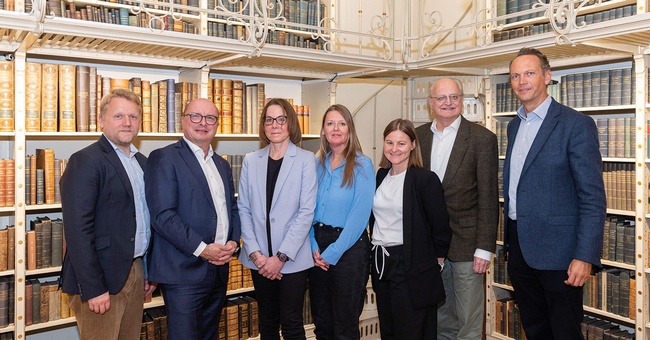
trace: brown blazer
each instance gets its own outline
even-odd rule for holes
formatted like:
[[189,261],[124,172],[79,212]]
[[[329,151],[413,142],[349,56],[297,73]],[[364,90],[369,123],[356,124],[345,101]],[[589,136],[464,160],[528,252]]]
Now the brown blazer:
[[[473,257],[476,247],[487,251],[495,252],[496,237],[499,214],[498,205],[498,156],[497,139],[494,133],[483,127],[467,120],[461,116],[461,121],[442,183],[449,216],[449,223],[453,233],[448,258],[452,261],[473,261]],[[417,128],[416,132],[420,143],[424,168],[431,169],[430,160],[433,135],[430,122]]]

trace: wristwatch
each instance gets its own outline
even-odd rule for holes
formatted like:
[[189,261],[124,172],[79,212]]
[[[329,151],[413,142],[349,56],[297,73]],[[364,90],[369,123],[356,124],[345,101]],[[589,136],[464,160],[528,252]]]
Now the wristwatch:
[[289,257],[285,254],[278,251],[276,254],[276,255],[282,263],[283,262],[287,262],[289,259]]

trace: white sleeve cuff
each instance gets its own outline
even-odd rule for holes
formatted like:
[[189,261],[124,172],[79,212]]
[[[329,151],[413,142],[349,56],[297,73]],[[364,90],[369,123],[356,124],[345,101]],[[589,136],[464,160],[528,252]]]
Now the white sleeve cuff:
[[474,255],[476,257],[489,261],[491,261],[493,255],[494,254],[490,252],[482,249],[476,248]]
[[207,244],[202,241],[194,252],[193,255],[197,257],[200,257],[200,254],[204,251],[207,246]]

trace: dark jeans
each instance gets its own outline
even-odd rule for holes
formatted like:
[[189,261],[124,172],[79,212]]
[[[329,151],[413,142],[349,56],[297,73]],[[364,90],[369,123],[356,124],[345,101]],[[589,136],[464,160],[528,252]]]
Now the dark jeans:
[[525,261],[519,245],[516,222],[509,220],[509,242],[508,271],[517,299],[522,324],[528,339],[533,340],[560,339],[583,339],[581,331],[581,322],[583,318],[583,288],[570,286],[563,283],[568,277],[567,270],[538,270],[530,267]]
[[310,269],[309,278],[309,287],[312,315],[315,326],[315,335],[318,340],[341,339],[360,339],[359,318],[362,312],[366,293],[366,286],[369,278],[370,264],[370,244],[367,233],[364,232],[359,240],[349,249],[345,252],[336,265],[331,265],[327,272],[317,267]]
[[280,340],[279,330],[281,326],[283,340],[304,340],[306,337],[303,322],[303,307],[308,275],[308,270],[298,272],[289,274],[283,274],[281,280],[269,280],[260,275],[257,270],[251,270],[252,277],[256,296],[258,303],[260,340]]

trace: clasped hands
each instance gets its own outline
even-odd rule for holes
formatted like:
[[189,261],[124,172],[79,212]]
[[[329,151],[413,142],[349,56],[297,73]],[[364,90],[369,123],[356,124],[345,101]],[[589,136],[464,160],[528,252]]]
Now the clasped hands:
[[200,255],[204,259],[208,261],[212,264],[218,266],[223,265],[229,262],[233,259],[233,255],[238,245],[235,241],[228,241],[225,245],[221,245],[216,243],[211,243],[206,245],[206,247]]
[[276,256],[269,257],[259,252],[255,254],[253,262],[258,269],[260,275],[270,280],[280,280],[282,277],[282,273],[280,272],[285,264]]
[[315,250],[313,253],[313,257],[315,265],[325,271],[328,271],[330,264],[321,257],[319,250]]

